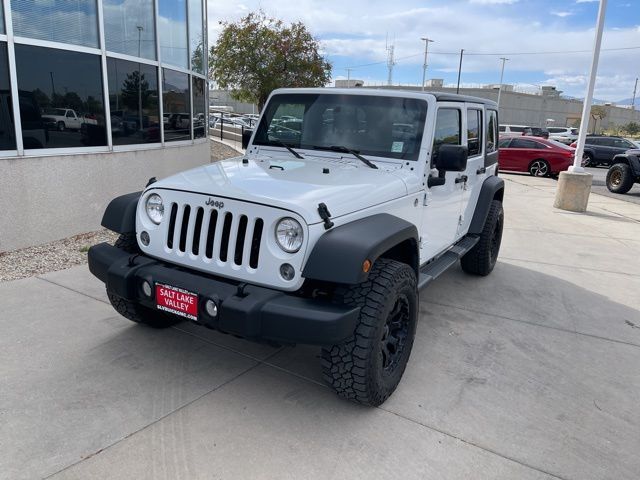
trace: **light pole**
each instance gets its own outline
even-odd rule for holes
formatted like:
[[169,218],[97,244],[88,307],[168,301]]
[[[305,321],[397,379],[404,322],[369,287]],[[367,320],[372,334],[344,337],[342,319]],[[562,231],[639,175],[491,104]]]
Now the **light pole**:
[[502,60],[502,64],[500,80],[499,91],[497,102],[498,106],[498,111],[500,106],[501,95],[503,84],[503,78],[504,74],[505,64],[509,59],[501,56],[500,60]]
[[458,73],[457,88],[456,93],[458,94],[459,92],[461,75],[462,63],[463,59],[463,55],[464,49],[461,49],[460,53],[459,68]]
[[351,71],[354,69],[352,68],[346,68],[347,74],[347,88],[350,88],[350,81]]
[[424,57],[423,70],[422,87],[422,91],[426,90],[425,89],[426,77],[427,65],[428,47],[429,43],[433,43],[435,41],[428,38],[424,37],[420,39],[425,42],[425,48]]
[[[142,79],[142,74],[140,68],[140,64],[139,62],[138,77],[138,103],[139,125],[139,131],[141,132],[143,128],[142,103],[141,87]],[[141,34],[144,29],[143,26],[137,25],[138,35],[138,58],[140,58],[141,52]]]
[[635,103],[637,90],[638,82],[638,80],[640,79],[636,78],[635,83],[633,94],[633,96],[631,106],[631,110],[634,111],[635,111]]
[[580,128],[573,165],[565,172],[561,172],[556,193],[554,207],[575,212],[586,212],[592,183],[592,175],[582,167],[582,160],[594,90],[601,46],[607,4],[607,0],[600,0],[599,8],[589,81],[584,101]]

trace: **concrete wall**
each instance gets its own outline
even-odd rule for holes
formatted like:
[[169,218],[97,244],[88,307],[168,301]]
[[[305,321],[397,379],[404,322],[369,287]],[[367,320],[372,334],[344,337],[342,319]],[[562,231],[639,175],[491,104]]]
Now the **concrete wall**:
[[81,233],[98,230],[104,210],[110,200],[119,195],[143,189],[149,178],[154,176],[159,179],[188,168],[204,164],[210,161],[210,141],[201,141],[193,145],[173,146],[150,150],[93,154],[81,154],[30,158],[0,159],[0,252],[44,243]]
[[[580,119],[582,112],[582,101],[574,99],[562,98],[556,90],[548,90],[541,94],[532,94],[503,90],[501,97],[500,114],[500,123],[533,126],[574,126],[575,122]],[[595,126],[598,131],[617,125],[621,126],[632,121],[640,122],[640,111],[622,107],[606,106],[607,116],[596,124],[592,118],[588,129],[592,132]],[[498,88],[460,88],[460,94],[475,96],[497,101],[498,95]],[[444,88],[430,87],[428,91],[455,93],[455,88]],[[375,87],[419,91],[419,87],[394,87]],[[554,119],[553,123],[547,123],[546,119]]]
[[234,113],[247,114],[256,114],[260,113],[258,107],[252,104],[238,101],[232,98],[229,91],[219,90],[209,90],[209,102],[210,106],[228,106],[232,107]]

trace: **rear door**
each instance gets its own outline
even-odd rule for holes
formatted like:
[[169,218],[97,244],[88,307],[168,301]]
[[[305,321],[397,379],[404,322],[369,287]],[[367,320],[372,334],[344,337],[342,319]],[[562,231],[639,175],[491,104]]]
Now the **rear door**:
[[512,140],[511,138],[502,138],[499,143],[499,166],[501,170],[514,170],[514,164],[513,153],[509,146]]
[[484,106],[480,104],[466,103],[465,108],[466,120],[463,139],[468,149],[467,169],[460,177],[462,190],[462,198],[459,225],[457,233],[457,239],[466,234],[472,218],[482,184],[486,176],[485,157],[486,120]]

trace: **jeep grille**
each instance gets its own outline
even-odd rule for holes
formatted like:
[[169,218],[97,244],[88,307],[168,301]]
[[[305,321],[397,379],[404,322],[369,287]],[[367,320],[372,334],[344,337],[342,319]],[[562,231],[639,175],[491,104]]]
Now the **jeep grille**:
[[238,266],[248,266],[253,269],[257,269],[259,265],[260,249],[264,225],[263,218],[250,218],[246,215],[235,215],[229,211],[212,209],[205,211],[204,207],[194,207],[188,204],[180,204],[173,202],[171,206],[166,241],[166,245],[169,250],[177,251],[210,260],[217,260],[224,263],[231,262]]

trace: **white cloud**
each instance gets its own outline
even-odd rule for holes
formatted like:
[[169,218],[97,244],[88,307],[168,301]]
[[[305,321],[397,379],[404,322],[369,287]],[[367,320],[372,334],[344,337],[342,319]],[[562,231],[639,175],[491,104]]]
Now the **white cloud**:
[[601,1],[599,0],[576,0],[577,5],[578,4],[583,3],[593,3]]
[[[449,81],[447,72],[457,72],[460,48],[468,53],[486,52],[508,54],[515,52],[566,51],[587,51],[583,53],[537,55],[506,55],[510,58],[505,71],[505,82],[527,81],[541,84],[547,77],[554,80],[559,89],[573,96],[584,96],[584,89],[569,77],[588,74],[594,35],[593,28],[554,23],[543,17],[528,17],[517,9],[503,9],[498,12],[485,6],[466,3],[463,10],[457,2],[429,3],[426,8],[424,0],[403,0],[399,2],[376,0],[324,0],[320,3],[316,0],[242,0],[251,11],[262,7],[268,15],[291,21],[303,21],[315,35],[321,39],[322,49],[337,66],[333,76],[345,75],[344,67],[348,66],[343,57],[353,58],[356,65],[383,61],[379,69],[357,68],[350,74],[354,78],[382,81],[387,77],[384,68],[386,35],[395,40],[395,51],[399,69],[415,73],[415,80],[406,80],[417,84],[421,81],[424,44],[419,38],[427,36],[435,41],[429,48],[429,78],[443,76]],[[626,79],[636,75],[636,64],[633,60],[640,50],[608,51],[612,48],[640,46],[640,26],[616,29],[609,28],[605,31],[596,93],[598,98],[616,100],[631,96],[625,79],[618,89],[610,82],[600,88],[600,82],[610,78]],[[464,74],[475,73],[487,83],[498,83],[500,75],[500,56],[464,55],[462,82],[469,81]],[[209,0],[209,40],[213,43],[220,29],[219,20],[233,21],[247,14],[226,0]]]
[[573,12],[565,11],[550,11],[551,14],[562,18],[570,16],[574,14]]

